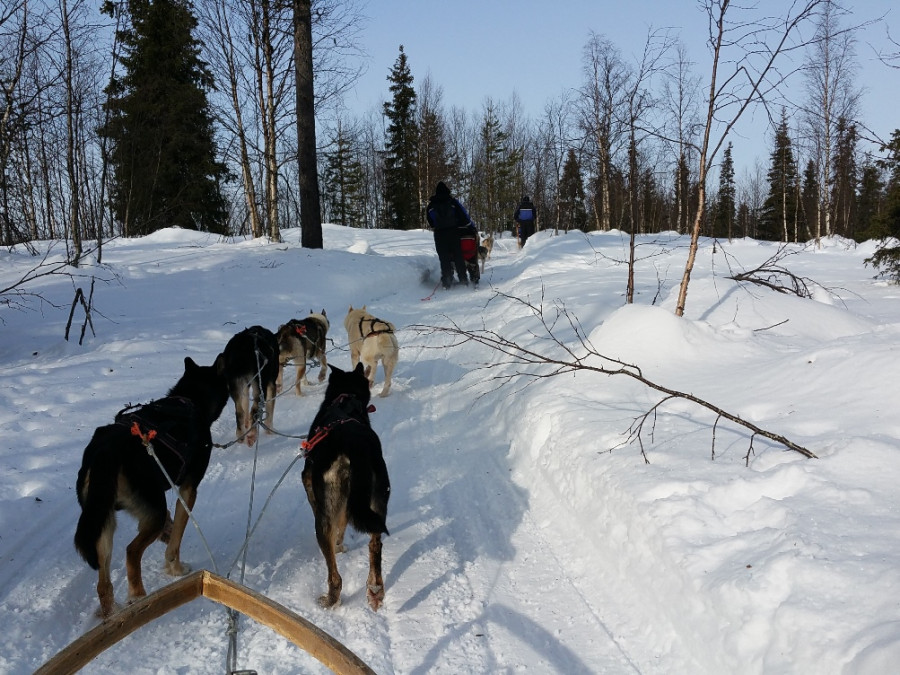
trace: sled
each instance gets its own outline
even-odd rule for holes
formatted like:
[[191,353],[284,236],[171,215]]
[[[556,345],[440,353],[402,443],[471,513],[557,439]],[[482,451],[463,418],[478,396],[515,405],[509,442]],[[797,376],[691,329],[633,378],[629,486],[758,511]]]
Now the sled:
[[129,605],[77,639],[36,670],[34,675],[61,675],[75,673],[101,653],[141,627],[167,613],[202,596],[239,612],[272,629],[337,673],[374,675],[374,671],[341,643],[304,618],[280,604],[246,587],[206,570],[199,570]]
[[478,258],[478,239],[476,235],[468,233],[460,236],[460,243],[462,254],[468,273],[476,284],[480,277]]

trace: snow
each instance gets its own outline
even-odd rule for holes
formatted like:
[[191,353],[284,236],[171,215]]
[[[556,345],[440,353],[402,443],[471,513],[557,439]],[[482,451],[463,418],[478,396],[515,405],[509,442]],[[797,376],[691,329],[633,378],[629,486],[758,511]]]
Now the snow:
[[[728,279],[732,272],[754,268],[778,251],[775,243],[702,241],[683,319],[673,315],[688,242],[674,233],[639,238],[635,304],[625,305],[627,238],[621,233],[537,233],[520,252],[511,238],[497,241],[480,289],[435,290],[437,261],[429,232],[364,231],[325,225],[325,250],[302,249],[297,230],[287,230],[282,245],[168,229],[140,239],[120,239],[104,244],[101,263],[35,280],[0,313],[0,621],[4,628],[0,673],[28,673],[97,623],[96,575],[77,555],[71,542],[79,511],[73,489],[82,451],[95,427],[109,423],[121,407],[161,396],[180,376],[185,355],[210,364],[232,334],[255,323],[271,328],[325,307],[331,322],[329,364],[350,366],[342,320],[351,304],[396,324],[402,349],[390,397],[374,399],[373,425],[382,440],[393,485],[384,553],[386,603],[376,615],[365,605],[366,537],[353,533],[338,563],[344,579],[343,603],[330,611],[317,606],[327,578],[300,479],[297,438],[263,434],[257,448],[215,449],[194,513],[214,557],[189,525],[181,555],[192,567],[215,570],[293,609],[345,644],[379,673],[888,673],[900,664],[900,518],[898,491],[900,287],[880,280],[863,263],[874,247],[839,240],[790,248],[784,266],[814,282],[811,300]],[[88,673],[221,673],[228,644],[225,608],[201,598],[149,624],[93,660]],[[493,332],[545,355],[586,355],[562,309],[597,353],[635,365],[654,383],[692,394],[813,451],[810,460],[684,400],[667,401],[647,423],[640,445],[627,442],[629,427],[663,397],[630,378],[584,371],[534,379],[493,349],[421,326]],[[326,672],[319,662],[246,616],[239,623],[237,664],[261,673]],[[274,428],[290,437],[306,433],[325,387],[315,384],[296,397],[290,368],[274,414]],[[76,308],[71,341],[62,339],[75,288],[86,290],[94,274],[94,335],[77,345],[83,311]],[[0,288],[16,280],[40,260],[19,248],[0,252]],[[125,601],[124,549],[135,523],[120,514],[112,577],[118,601]],[[149,592],[167,585],[159,542],[144,554],[144,579]],[[219,444],[234,437],[232,403],[212,428]],[[238,555],[250,521],[259,519],[243,570]],[[559,346],[524,302],[542,308]],[[62,244],[41,243],[50,261],[63,259]]]

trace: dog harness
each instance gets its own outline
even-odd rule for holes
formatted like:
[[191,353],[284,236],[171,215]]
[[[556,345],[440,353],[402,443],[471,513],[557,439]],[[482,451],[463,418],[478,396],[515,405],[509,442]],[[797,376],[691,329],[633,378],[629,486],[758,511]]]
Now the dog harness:
[[191,442],[180,439],[174,432],[184,423],[190,424],[195,415],[193,400],[179,396],[170,396],[142,405],[128,406],[115,415],[115,423],[128,428],[131,434],[139,438],[146,445],[152,441],[169,451],[169,455],[176,460],[178,470],[173,474],[173,481],[177,486],[183,480],[188,462],[193,454]]
[[[369,337],[382,334],[389,334],[394,332],[389,323],[380,319],[372,317],[362,317],[359,322],[359,330],[363,340]],[[363,327],[364,322],[370,322],[370,332],[366,333]],[[385,329],[375,329],[375,323],[385,324]]]
[[[352,422],[353,423],[361,424],[362,422],[357,418],[346,415],[334,420],[327,424],[314,427],[311,431],[308,438],[301,442],[301,454],[304,459],[308,458],[317,444],[326,438],[332,429],[343,424]],[[345,393],[337,397],[328,408],[334,408],[338,406],[348,399],[352,398],[350,395]],[[366,412],[373,413],[377,409],[371,404],[366,408]]]

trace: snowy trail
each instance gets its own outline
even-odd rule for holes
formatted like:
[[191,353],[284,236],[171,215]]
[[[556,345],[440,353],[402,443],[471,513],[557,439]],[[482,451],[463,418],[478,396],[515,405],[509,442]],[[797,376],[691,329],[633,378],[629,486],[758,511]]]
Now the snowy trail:
[[[412,653],[404,644],[427,640],[432,645],[421,658],[394,663],[396,672],[489,672],[518,667],[565,673],[633,672],[635,668],[568,574],[554,550],[530,516],[529,493],[514,482],[508,457],[511,439],[504,437],[496,413],[506,394],[483,387],[484,373],[474,368],[486,355],[466,344],[455,349],[453,358],[438,358],[443,338],[420,334],[411,338],[419,345],[402,347],[403,369],[416,374],[416,387],[398,394],[412,401],[403,403],[403,418],[383,437],[390,466],[402,467],[398,477],[418,477],[414,484],[393,484],[390,520],[401,523],[386,541],[385,550],[396,556],[387,573],[392,639],[400,654]],[[484,275],[495,283],[494,289],[485,284],[477,291],[459,288],[439,293],[416,322],[426,325],[438,315],[447,315],[464,324],[468,317],[475,320],[494,290],[503,291],[502,281],[521,254],[498,248]],[[462,415],[467,421],[465,427],[448,429],[433,424],[447,415]],[[542,599],[549,592],[554,602],[546,608]],[[530,553],[520,559],[517,551],[525,549]],[[498,643],[507,646],[502,653],[495,650]],[[557,611],[559,604],[568,608],[566,613]]]
[[[681,267],[685,240],[672,233],[642,238],[636,305],[624,306],[623,233],[540,233],[520,252],[511,238],[498,241],[479,289],[433,290],[438,266],[429,232],[358,231],[327,225],[325,250],[305,251],[293,230],[282,245],[168,229],[145,238],[110,242],[101,268],[84,265],[78,274],[98,273],[96,333],[81,346],[61,339],[75,280],[46,277],[36,288],[53,304],[33,312],[0,307],[0,609],[5,632],[0,672],[25,675],[97,623],[96,577],[71,546],[78,510],[73,487],[82,452],[95,426],[106,424],[123,405],[159,397],[177,380],[185,355],[208,365],[234,332],[257,323],[272,328],[326,307],[331,323],[328,363],[351,366],[342,321],[350,303],[397,325],[402,350],[390,397],[374,399],[373,425],[381,437],[393,487],[384,546],[385,604],[377,614],[366,606],[367,538],[350,532],[338,564],[344,579],[343,605],[325,611],[316,603],[327,579],[297,461],[274,493],[321,401],[323,386],[315,383],[297,398],[289,371],[273,422],[286,436],[263,435],[257,450],[240,445],[214,451],[194,509],[214,559],[191,524],[181,554],[193,568],[214,568],[299,613],[339,640],[382,675],[440,673],[808,673],[863,675],[890,672],[900,658],[898,546],[896,383],[899,377],[897,287],[873,279],[862,263],[873,248],[828,241],[822,249],[796,247],[798,270],[846,291],[804,299],[737,285],[722,276],[724,244],[704,242],[692,284],[689,318],[672,316],[675,271]],[[600,351],[638,363],[652,378],[722,404],[815,450],[821,459],[808,461],[758,439],[748,468],[744,461],[750,435],[720,423],[714,462],[709,459],[713,417],[673,401],[659,411],[646,465],[637,446],[622,446],[624,430],[657,399],[637,384],[592,373],[507,382],[519,369],[488,348],[413,327],[434,325],[493,331],[540,353],[563,349],[543,333],[536,306],[542,307],[564,345],[579,349],[573,327],[556,313],[562,305]],[[223,672],[228,644],[227,612],[208,600],[198,600],[143,628],[97,658],[84,673],[211,675]],[[239,620],[237,666],[276,675],[327,672],[317,661],[262,625]],[[116,600],[125,602],[124,552],[135,522],[122,515],[112,554]],[[746,240],[728,244],[729,260],[752,266],[770,257],[776,245]],[[163,545],[155,542],[144,555],[144,582],[151,593],[172,581],[162,570]],[[26,251],[1,251],[0,277],[7,282],[33,263]],[[256,480],[251,523],[272,495],[247,550],[245,570],[238,555],[247,526],[251,480]],[[234,412],[230,402],[211,432],[219,444],[234,437]]]

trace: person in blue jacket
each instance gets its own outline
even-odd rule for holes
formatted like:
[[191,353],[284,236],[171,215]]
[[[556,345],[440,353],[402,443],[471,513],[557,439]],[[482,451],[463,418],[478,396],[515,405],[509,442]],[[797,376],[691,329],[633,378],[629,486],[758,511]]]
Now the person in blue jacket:
[[522,199],[517,208],[514,215],[514,220],[517,224],[519,244],[520,248],[524,246],[528,238],[535,232],[536,218],[536,209],[527,194]]
[[468,285],[466,267],[460,244],[460,235],[468,231],[473,233],[477,231],[466,210],[458,200],[453,197],[449,188],[442,181],[437,184],[434,195],[430,198],[426,213],[429,226],[433,229],[436,252],[439,258],[441,270],[441,280],[444,288],[449,290],[453,281],[453,268],[455,267],[460,285]]

